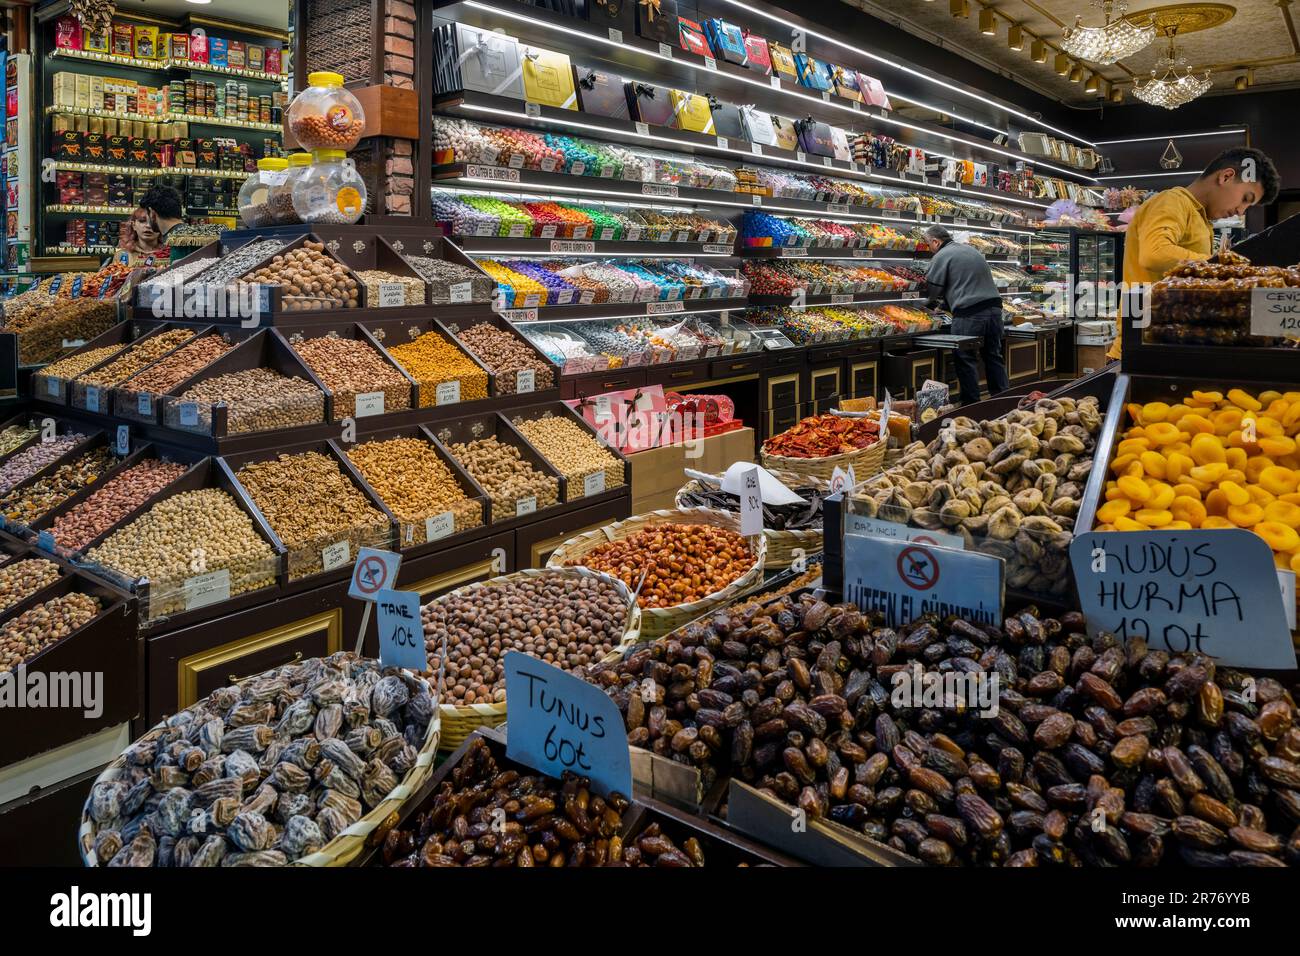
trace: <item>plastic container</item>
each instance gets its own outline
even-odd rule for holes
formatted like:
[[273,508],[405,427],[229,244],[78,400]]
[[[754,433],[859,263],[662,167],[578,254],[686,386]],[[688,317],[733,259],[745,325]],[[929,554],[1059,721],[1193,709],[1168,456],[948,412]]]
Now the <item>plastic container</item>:
[[297,95],[288,107],[288,127],[302,148],[310,150],[340,149],[346,151],[355,147],[361,138],[365,125],[364,111],[355,96],[343,86],[344,77],[337,73],[321,71],[309,74],[307,88]]
[[353,163],[341,149],[313,151],[313,163],[297,176],[292,189],[293,208],[302,223],[353,224],[359,220],[365,209],[367,194],[364,182]]
[[285,158],[269,157],[257,161],[258,172],[247,179],[241,188],[237,200],[237,208],[242,224],[246,227],[261,227],[271,225],[274,221],[268,202],[270,190],[284,182],[287,165]]
[[282,182],[271,186],[266,201],[272,223],[278,225],[297,224],[300,220],[293,206],[292,187],[313,162],[312,153],[300,152],[287,157],[288,168]]

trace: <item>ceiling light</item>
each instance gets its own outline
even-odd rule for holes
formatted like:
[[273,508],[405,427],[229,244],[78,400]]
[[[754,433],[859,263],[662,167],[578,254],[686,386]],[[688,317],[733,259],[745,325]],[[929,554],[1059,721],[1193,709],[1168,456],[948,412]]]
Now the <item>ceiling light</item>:
[[1086,92],[1093,93],[1098,92],[1100,85],[1100,79],[1096,73],[1089,74],[1089,76],[1084,88]]
[[1054,63],[1054,68],[1058,75],[1064,76],[1068,76],[1070,69],[1070,59],[1065,53],[1059,53],[1055,56]]
[[981,33],[985,35],[996,35],[997,31],[996,17],[991,9],[983,8],[980,13],[979,18],[979,28]]
[[[1099,27],[1083,27],[1082,16],[1077,16],[1074,26],[1065,30],[1062,36],[1062,46],[1065,51],[1082,59],[1104,65],[1113,64],[1142,50],[1154,41],[1156,34],[1154,23],[1149,21],[1141,26],[1135,25],[1124,16],[1127,10],[1127,0],[1093,0],[1093,4],[1103,11],[1104,25]],[[1119,18],[1112,20],[1112,13],[1118,10]]]
[[1011,24],[1008,29],[1008,36],[1007,38],[1008,48],[1015,51],[1021,51],[1023,48],[1023,40],[1022,27],[1018,24]]
[[1047,47],[1044,41],[1035,39],[1032,43],[1031,48],[1031,57],[1034,62],[1041,64],[1046,64],[1048,57]]
[[1135,86],[1135,96],[1149,104],[1173,110],[1199,97],[1211,88],[1210,70],[1198,75],[1192,73],[1185,58],[1178,53],[1175,43],[1176,26],[1167,29],[1168,43],[1166,54],[1157,61],[1151,72],[1150,77],[1145,84]]
[[1124,87],[1117,85],[1112,85],[1109,98],[1112,103],[1122,103],[1124,98]]
[[1071,68],[1069,72],[1069,80],[1073,83],[1078,83],[1082,81],[1083,77],[1083,70],[1082,66],[1076,63]]
[[1249,81],[1247,75],[1242,75],[1235,78],[1234,85],[1235,89],[1239,91],[1243,91],[1247,89],[1249,85]]
[[194,4],[203,5],[209,4],[212,0],[186,0],[186,2]]
[[955,18],[969,18],[969,4],[968,0],[950,0],[950,14]]

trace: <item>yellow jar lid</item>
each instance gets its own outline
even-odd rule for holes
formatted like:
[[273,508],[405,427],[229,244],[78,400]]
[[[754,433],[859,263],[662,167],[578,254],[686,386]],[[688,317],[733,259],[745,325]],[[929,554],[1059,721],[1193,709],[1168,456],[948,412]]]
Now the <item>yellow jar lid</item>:
[[342,87],[344,82],[344,76],[336,72],[326,71],[311,72],[308,76],[308,82],[310,86],[321,87]]
[[287,163],[289,167],[304,167],[310,165],[313,161],[312,153],[306,152],[299,152],[291,154],[287,158]]
[[257,161],[257,166],[259,170],[268,171],[278,171],[286,169],[288,165],[287,160],[282,157],[266,157]]
[[311,152],[315,162],[330,162],[342,160],[347,157],[347,151],[340,149],[321,149]]

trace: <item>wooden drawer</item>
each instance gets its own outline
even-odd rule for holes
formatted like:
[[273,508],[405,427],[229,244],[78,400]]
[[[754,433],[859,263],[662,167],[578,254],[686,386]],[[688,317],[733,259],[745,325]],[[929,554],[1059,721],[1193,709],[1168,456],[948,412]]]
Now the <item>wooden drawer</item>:
[[647,383],[647,369],[642,367],[627,369],[615,369],[589,375],[579,376],[574,379],[574,393],[565,397],[576,397],[580,395],[596,395],[617,390],[644,387]]
[[1012,381],[1040,378],[1039,359],[1040,346],[1037,339],[1008,339],[1006,343],[1006,359],[1008,378]]
[[879,391],[879,371],[880,365],[878,357],[851,359],[848,364],[848,392],[851,397],[856,398],[878,397]]
[[668,365],[657,368],[653,367],[647,370],[647,381],[651,384],[661,384],[666,391],[687,388],[695,383],[707,381],[710,377],[710,361],[697,362]]
[[941,357],[937,349],[918,348],[905,351],[901,350],[884,353],[884,385],[894,397],[911,398],[922,386],[926,379],[937,379],[941,373],[940,361]]
[[623,520],[631,515],[631,497],[625,497],[569,513],[559,518],[541,521],[517,529],[515,535],[515,561],[518,568],[542,568],[555,550],[568,539],[585,532],[594,530],[617,521]]
[[764,383],[764,408],[769,409],[793,405],[797,405],[802,400],[801,375],[796,372],[769,376]]
[[758,374],[764,366],[764,356],[760,353],[717,359],[710,361],[709,374],[710,379],[718,379],[750,374]]
[[783,374],[788,370],[802,368],[806,363],[806,350],[801,348],[779,350],[767,353],[767,368],[774,374]]
[[816,413],[822,413],[837,405],[843,389],[844,367],[841,362],[831,365],[812,368],[809,375],[810,381],[809,393]]
[[771,437],[793,427],[803,416],[803,408],[798,404],[769,409],[766,415],[768,428],[765,437]]

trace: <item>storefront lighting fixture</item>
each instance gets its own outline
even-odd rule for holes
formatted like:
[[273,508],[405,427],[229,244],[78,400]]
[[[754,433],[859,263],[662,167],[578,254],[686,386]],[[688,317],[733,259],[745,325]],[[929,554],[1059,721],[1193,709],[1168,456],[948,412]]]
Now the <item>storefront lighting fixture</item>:
[[1012,23],[1008,28],[1007,42],[1008,48],[1014,51],[1019,51],[1023,50],[1023,31],[1021,25]]
[[979,29],[981,34],[993,36],[997,34],[997,26],[996,17],[993,10],[986,8],[980,10],[979,19]]
[[[1154,22],[1149,21],[1141,25],[1135,24],[1125,16],[1128,7],[1127,0],[1093,0],[1093,5],[1103,10],[1103,26],[1084,26],[1082,16],[1077,16],[1073,27],[1065,29],[1062,38],[1062,48],[1072,55],[1084,60],[1102,65],[1110,65],[1135,54],[1150,45],[1156,37]],[[1112,18],[1118,12],[1118,18]]]
[[1046,64],[1048,57],[1048,52],[1046,43],[1041,40],[1033,40],[1031,47],[1031,59],[1035,62],[1041,64]]

